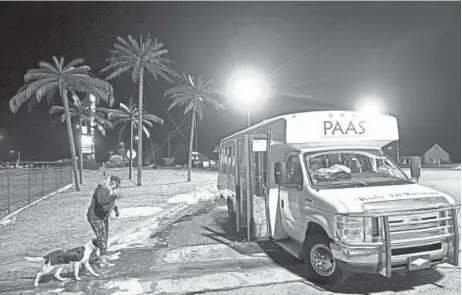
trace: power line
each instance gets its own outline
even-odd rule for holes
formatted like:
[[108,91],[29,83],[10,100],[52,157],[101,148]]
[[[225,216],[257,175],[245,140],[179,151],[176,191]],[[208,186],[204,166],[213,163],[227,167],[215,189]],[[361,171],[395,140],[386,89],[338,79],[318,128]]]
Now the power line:
[[[177,129],[179,128],[173,119],[170,115],[169,113],[165,108],[162,102],[160,101],[159,100],[156,93],[151,85],[151,84],[148,79],[145,79],[147,83],[157,100],[162,106],[162,107],[169,118]],[[188,141],[182,132],[180,131],[181,134],[184,139],[188,142]]]
[[301,52],[297,54],[283,64],[278,68],[269,73],[267,76],[268,79],[272,79],[273,78],[277,75],[281,73],[291,64],[307,52],[311,49],[317,45],[318,44],[313,44],[315,45],[309,45]]
[[201,121],[200,120],[201,125],[203,128],[205,132],[205,133],[209,140],[214,146],[215,148],[216,146],[216,144],[211,137],[208,132],[206,128],[205,129],[205,124]]

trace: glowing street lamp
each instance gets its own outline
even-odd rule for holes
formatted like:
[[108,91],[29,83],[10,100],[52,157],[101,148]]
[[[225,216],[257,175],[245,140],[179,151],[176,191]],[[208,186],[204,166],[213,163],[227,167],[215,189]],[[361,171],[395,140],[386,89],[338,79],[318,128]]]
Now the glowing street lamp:
[[249,72],[241,72],[243,71],[237,73],[231,81],[230,86],[230,90],[233,100],[241,106],[245,106],[247,109],[247,115],[248,127],[250,127],[250,116],[251,108],[262,102],[263,94],[265,88],[263,80],[261,76],[255,73]]
[[370,113],[379,113],[383,112],[383,108],[377,98],[368,98],[358,105],[358,109],[363,112]]

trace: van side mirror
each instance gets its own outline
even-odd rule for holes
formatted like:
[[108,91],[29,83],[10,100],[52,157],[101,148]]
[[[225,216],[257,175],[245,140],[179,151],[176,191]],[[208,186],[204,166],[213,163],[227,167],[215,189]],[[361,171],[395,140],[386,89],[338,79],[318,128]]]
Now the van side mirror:
[[411,157],[410,160],[410,168],[411,176],[412,178],[416,178],[418,179],[421,175],[421,158],[419,157]]
[[276,162],[274,166],[274,173],[275,183],[279,185],[283,185],[285,183],[286,177],[286,167],[284,164],[284,162]]

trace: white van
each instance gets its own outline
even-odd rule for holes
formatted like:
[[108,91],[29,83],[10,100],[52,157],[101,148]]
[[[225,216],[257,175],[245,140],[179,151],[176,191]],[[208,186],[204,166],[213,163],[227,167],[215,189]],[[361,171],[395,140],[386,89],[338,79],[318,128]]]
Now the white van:
[[389,278],[394,270],[413,270],[427,268],[446,262],[458,266],[460,247],[460,225],[458,219],[460,205],[449,195],[416,183],[420,174],[420,157],[412,158],[411,179],[382,151],[382,147],[399,139],[397,121],[390,115],[343,111],[319,111],[285,115],[270,119],[221,140],[218,187],[222,196],[227,199],[229,218],[237,231],[246,231],[249,240],[272,239],[295,257],[304,260],[311,280],[326,284],[335,284],[343,280],[348,273],[379,273]]

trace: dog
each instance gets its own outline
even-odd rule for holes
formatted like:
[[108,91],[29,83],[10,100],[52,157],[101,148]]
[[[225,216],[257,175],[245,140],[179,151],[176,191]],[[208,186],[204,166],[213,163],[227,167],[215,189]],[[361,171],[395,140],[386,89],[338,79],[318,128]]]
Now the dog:
[[[89,263],[91,255],[96,248],[97,250],[96,239],[92,239],[81,246],[68,250],[60,250],[54,251],[42,257],[25,257],[25,259],[34,262],[40,262],[44,261],[45,264],[42,269],[37,275],[34,283],[34,287],[38,287],[41,277],[50,273],[56,268],[58,268],[54,276],[60,281],[66,281],[66,279],[61,277],[61,273],[65,266],[71,263],[74,263],[74,272],[76,280],[82,280],[79,276],[79,267],[83,264],[88,271],[98,278],[100,275],[94,272]],[[97,256],[99,256],[99,251],[97,251]]]

